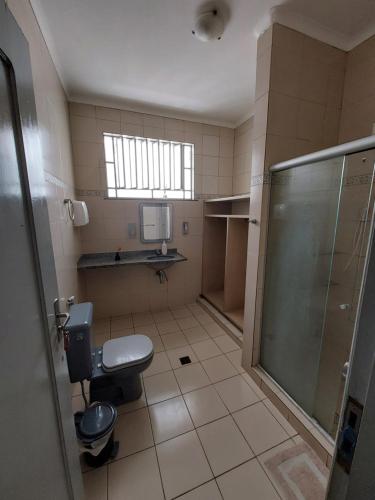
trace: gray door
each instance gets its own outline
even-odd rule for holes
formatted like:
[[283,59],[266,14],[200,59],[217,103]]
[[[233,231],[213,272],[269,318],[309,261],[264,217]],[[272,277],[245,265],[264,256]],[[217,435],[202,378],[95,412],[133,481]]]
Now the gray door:
[[374,219],[373,215],[365,273],[361,295],[349,371],[344,398],[344,408],[340,424],[340,429],[327,497],[328,500],[373,500],[375,496],[375,353],[375,254]]
[[9,500],[61,500],[82,498],[82,489],[72,415],[69,405],[69,385],[61,342],[57,340],[53,309],[53,301],[57,295],[57,287],[46,202],[43,196],[43,174],[38,156],[38,139],[31,71],[27,43],[10,13],[0,0],[0,243],[0,426],[1,444],[0,497]]

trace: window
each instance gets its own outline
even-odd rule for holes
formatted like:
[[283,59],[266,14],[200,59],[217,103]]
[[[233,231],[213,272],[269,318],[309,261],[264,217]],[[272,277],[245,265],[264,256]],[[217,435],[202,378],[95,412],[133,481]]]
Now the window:
[[104,133],[105,159],[107,182],[107,193],[109,198],[135,198],[194,199],[194,148],[193,144],[179,142]]

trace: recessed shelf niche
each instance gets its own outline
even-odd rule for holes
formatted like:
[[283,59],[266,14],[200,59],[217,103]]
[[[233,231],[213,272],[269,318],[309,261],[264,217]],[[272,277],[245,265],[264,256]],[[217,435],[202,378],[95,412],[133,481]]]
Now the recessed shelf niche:
[[239,328],[243,331],[243,325],[248,233],[249,207],[249,194],[230,197],[205,200],[204,207],[203,265],[202,270],[202,295],[215,307]]

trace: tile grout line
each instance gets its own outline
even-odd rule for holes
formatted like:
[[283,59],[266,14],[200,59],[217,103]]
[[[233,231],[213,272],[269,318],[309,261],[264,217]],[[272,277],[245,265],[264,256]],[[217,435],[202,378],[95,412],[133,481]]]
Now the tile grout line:
[[154,444],[153,448],[154,448],[157,462],[160,480],[160,481],[162,488],[164,499],[165,500],[166,500],[166,496],[165,492],[164,485],[162,478],[160,464],[157,449],[156,445],[154,432],[152,424],[152,421],[148,407],[147,406],[150,423],[150,426]]
[[[183,396],[183,394],[182,396],[183,400],[191,421],[194,428],[194,430],[197,436],[202,449],[205,457],[210,469],[212,475],[212,479],[210,479],[210,482],[213,478],[216,481],[214,472],[212,468],[209,460],[201,440],[193,419],[191,415],[190,411]],[[223,496],[219,487],[217,483],[216,483],[219,490],[221,496],[223,500]],[[203,483],[197,487],[203,486],[201,485],[206,483],[204,483]],[[181,387],[179,385],[180,389],[181,391]],[[177,385],[178,383],[178,379],[177,381]],[[186,491],[184,494],[187,493]],[[181,393],[182,394],[182,390]]]
[[[174,372],[184,366],[173,368],[171,365],[171,370],[163,371],[150,376],[150,377],[171,371],[172,371],[178,387],[180,391],[180,395],[160,401],[149,405],[146,392],[144,388],[146,407],[136,408],[125,413],[132,413],[143,408],[147,408],[147,412],[154,445],[113,461],[106,465],[107,483],[107,500],[109,495],[109,465],[113,463],[150,449],[154,447],[156,455],[160,479],[163,491],[164,498],[166,498],[157,451],[154,432],[151,418],[149,408],[160,403],[179,397],[181,397],[183,401],[192,423],[194,431],[195,431],[212,474],[213,478],[173,498],[176,499],[214,480],[223,499],[222,493],[216,479],[221,476],[231,471],[256,458],[258,463],[264,471],[267,477],[278,497],[280,496],[273,483],[263,466],[258,457],[284,443],[289,440],[293,440],[295,436],[289,436],[286,430],[278,420],[267,407],[261,399],[232,412],[230,410],[220,395],[215,386],[216,384],[235,377],[242,375],[227,356],[222,350],[222,354],[210,357],[203,360],[198,359],[198,360],[195,364],[199,363],[210,381],[210,384],[182,393],[181,387]],[[227,417],[230,415],[233,421],[254,455],[250,460],[247,460],[224,472],[215,476],[198,433],[197,430],[212,423]],[[236,413],[257,403],[263,403],[263,405],[271,415],[276,422],[280,425],[288,436],[288,438],[280,443],[264,451],[258,455],[255,454],[242,432],[237,423],[233,417],[233,413]],[[229,414],[215,419],[200,426],[196,426],[193,420],[185,399],[185,395],[208,387],[212,387]],[[237,371],[236,375],[231,376],[216,382],[212,382],[202,363],[208,359],[212,359],[220,356],[223,355]],[[161,442],[160,444],[193,431],[190,430]],[[112,316],[110,319],[110,339],[112,332]],[[167,352],[169,350],[179,349],[178,348],[167,349],[164,351],[169,361],[169,358]],[[194,344],[189,344],[180,348],[190,347]],[[214,341],[214,338],[210,337],[218,347],[221,350],[220,346]],[[252,391],[254,392],[250,385],[247,384]],[[245,379],[242,376],[241,378],[247,383]],[[227,351],[232,352],[239,349],[233,349],[233,351]],[[161,333],[159,337],[163,337]]]

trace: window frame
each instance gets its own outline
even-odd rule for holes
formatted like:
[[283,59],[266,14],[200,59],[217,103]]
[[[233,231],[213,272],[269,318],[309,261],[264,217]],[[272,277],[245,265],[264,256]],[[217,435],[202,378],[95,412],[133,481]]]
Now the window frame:
[[[195,149],[193,143],[179,141],[175,140],[157,139],[133,135],[103,132],[104,158],[104,162],[106,182],[106,199],[114,200],[118,199],[127,200],[147,200],[164,201],[168,200],[183,201],[195,201]],[[154,187],[139,187],[138,177],[139,169],[137,162],[140,158],[137,149],[137,145],[141,144],[141,150],[145,144],[147,158],[147,162],[141,165],[140,170],[143,176],[143,182],[146,177],[146,185],[151,179],[150,174],[149,145],[152,149],[156,144],[157,149],[159,185],[167,170],[163,159],[163,169],[160,168],[160,152],[164,144],[168,145],[170,159],[174,145],[180,147],[179,159],[180,163],[180,169],[181,189],[174,189],[168,188]],[[125,155],[124,150],[124,139],[128,140],[129,149],[132,140],[135,165],[131,165],[128,174],[126,171]],[[107,159],[106,148],[106,138],[111,139],[112,147],[112,160]],[[190,168],[185,166],[185,155],[186,149],[190,149]],[[109,164],[113,169],[114,187],[110,187],[109,174]],[[171,159],[169,161],[169,182],[172,182],[172,174]],[[120,161],[118,155],[118,142],[121,142],[122,157]],[[185,184],[186,180],[185,175],[189,175],[190,189],[186,189]],[[119,191],[125,191],[129,192],[129,196],[122,194],[118,195]],[[118,178],[120,174],[122,175],[123,185],[118,182]],[[135,188],[132,181],[132,177],[135,172]],[[131,187],[126,187],[127,181],[130,178]],[[154,162],[151,167],[153,171],[152,177],[155,173]],[[154,153],[152,156],[152,163],[155,159]],[[162,192],[170,194],[162,196]],[[175,196],[178,192],[182,196]],[[143,151],[140,153],[142,158]],[[130,155],[128,160],[131,162]],[[135,195],[138,191],[139,195]]]

